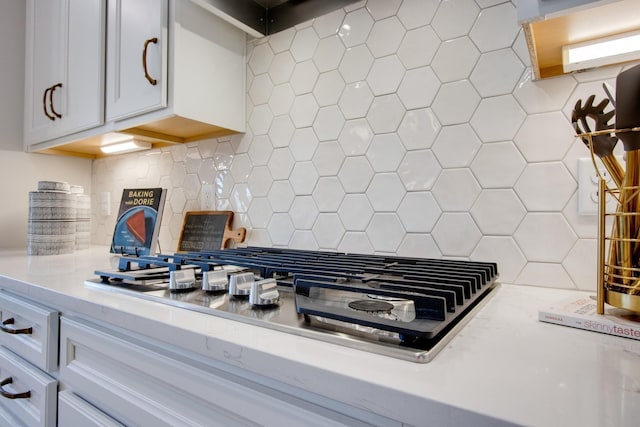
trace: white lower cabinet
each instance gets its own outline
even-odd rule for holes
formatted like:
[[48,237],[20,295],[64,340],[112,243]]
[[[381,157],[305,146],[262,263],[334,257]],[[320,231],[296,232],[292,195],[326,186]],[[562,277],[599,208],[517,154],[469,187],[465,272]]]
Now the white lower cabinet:
[[62,316],[60,330],[60,382],[64,387],[118,421],[128,426],[208,426],[242,426],[253,425],[276,426],[313,426],[364,425],[362,422],[243,378],[202,361],[181,350],[167,349],[162,343],[78,318]]
[[58,398],[58,427],[124,427],[124,425],[118,422],[90,404],[69,391],[64,391],[59,393]]

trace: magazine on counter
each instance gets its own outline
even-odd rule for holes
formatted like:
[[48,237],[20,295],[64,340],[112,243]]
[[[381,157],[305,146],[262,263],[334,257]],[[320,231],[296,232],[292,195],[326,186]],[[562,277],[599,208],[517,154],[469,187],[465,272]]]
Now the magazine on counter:
[[140,256],[155,255],[158,243],[158,238],[166,196],[166,189],[160,188],[131,188],[123,190],[120,206],[112,240],[110,252],[120,254]]
[[611,335],[640,340],[640,314],[610,306],[605,304],[605,313],[601,315],[597,314],[597,304],[594,296],[587,295],[566,299],[545,309],[539,310],[539,320],[545,322],[577,328]]

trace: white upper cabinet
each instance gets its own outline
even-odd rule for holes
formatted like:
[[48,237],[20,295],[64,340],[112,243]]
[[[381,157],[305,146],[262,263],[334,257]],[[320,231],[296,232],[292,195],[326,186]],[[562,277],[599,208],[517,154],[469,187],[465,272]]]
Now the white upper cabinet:
[[168,13],[167,0],[110,0],[108,5],[107,56],[107,121],[118,120],[167,106],[167,55]]
[[25,119],[25,146],[98,126],[104,123],[104,42],[105,0],[29,0],[27,4],[26,20]]

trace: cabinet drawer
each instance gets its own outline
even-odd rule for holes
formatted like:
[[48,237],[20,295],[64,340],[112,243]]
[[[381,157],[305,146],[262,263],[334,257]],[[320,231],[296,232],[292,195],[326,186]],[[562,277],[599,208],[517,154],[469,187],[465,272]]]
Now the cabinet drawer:
[[[57,397],[57,381],[31,365],[6,349],[0,348],[0,381],[5,384],[1,386],[0,406],[20,420],[27,427],[52,427],[56,426],[57,407],[56,403]],[[29,396],[12,398],[11,395],[28,392]]]
[[69,391],[59,392],[58,399],[58,427],[124,427],[124,425],[118,422],[90,404]]
[[2,323],[0,330],[0,344],[6,347],[38,367],[48,372],[55,370],[58,364],[57,354],[58,350],[59,316],[57,311],[48,308],[0,290],[0,319]]
[[188,353],[166,353],[161,343],[100,327],[74,318],[61,317],[61,338],[60,381],[76,394],[128,426],[207,426],[241,426],[253,425],[274,426],[297,425],[314,426],[363,425],[353,419],[235,376],[225,371],[192,360]]

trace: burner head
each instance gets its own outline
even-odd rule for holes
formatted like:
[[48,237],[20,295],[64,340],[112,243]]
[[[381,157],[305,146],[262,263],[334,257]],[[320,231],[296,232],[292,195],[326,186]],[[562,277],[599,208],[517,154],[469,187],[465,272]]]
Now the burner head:
[[376,300],[356,300],[348,303],[348,306],[354,310],[370,312],[390,312],[394,308],[393,304],[384,301]]

